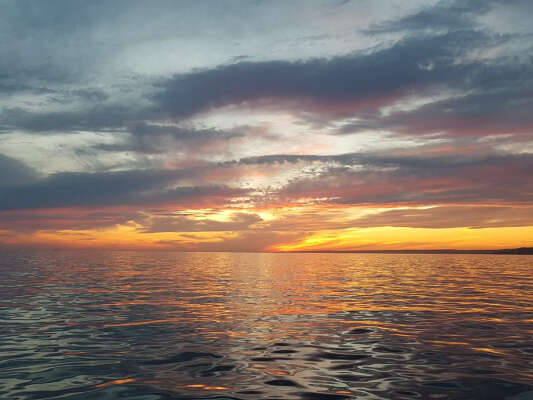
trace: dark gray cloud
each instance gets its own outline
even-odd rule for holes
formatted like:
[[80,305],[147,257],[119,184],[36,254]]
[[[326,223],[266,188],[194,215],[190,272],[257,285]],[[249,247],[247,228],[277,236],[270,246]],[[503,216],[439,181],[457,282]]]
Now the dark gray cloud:
[[96,150],[122,152],[131,152],[153,154],[168,152],[171,148],[192,148],[206,146],[207,148],[214,144],[222,142],[227,142],[232,139],[244,137],[243,133],[234,131],[233,132],[216,129],[198,129],[164,125],[152,125],[141,123],[128,127],[128,132],[122,135],[123,142],[114,144],[99,144],[92,147]]
[[135,122],[137,117],[148,118],[151,114],[145,110],[142,111],[136,110],[134,105],[106,104],[104,105],[90,105],[83,108],[75,110],[53,111],[45,111],[39,112],[29,111],[20,107],[4,108],[0,114],[0,129],[5,131],[18,130],[24,130],[30,132],[73,132],[83,130],[96,131],[110,129],[124,129],[128,123]]
[[[473,160],[454,161],[448,162],[444,160],[422,159],[389,160],[385,163],[378,163],[379,168],[368,168],[357,170],[344,166],[332,166],[314,176],[296,178],[277,194],[283,199],[320,198],[328,198],[332,201],[343,204],[373,204],[404,203],[417,204],[484,203],[528,203],[533,195],[533,184],[529,178],[533,165],[533,157],[530,153],[520,155],[496,156]],[[393,168],[386,168],[387,164]]]
[[[463,202],[527,202],[533,194],[533,190],[528,179],[533,166],[533,154],[496,154],[471,156],[467,154],[442,156],[438,157],[360,153],[349,153],[329,156],[307,155],[277,155],[247,158],[228,163],[206,164],[200,168],[176,170],[132,170],[117,172],[79,173],[57,173],[37,181],[33,174],[27,175],[33,180],[0,190],[0,210],[86,206],[130,205],[185,204],[220,204],[244,195],[255,201],[261,202],[264,197],[256,198],[251,194],[253,189],[235,189],[220,185],[209,186],[189,182],[208,182],[207,176],[218,176],[221,171],[239,166],[286,164],[318,164],[318,172],[302,174],[279,191],[271,191],[272,199],[329,198],[336,202],[348,204],[413,202],[417,203],[440,202],[444,203]],[[168,220],[168,227],[188,222],[174,219]],[[21,168],[23,164],[9,161],[15,168]]]
[[[302,36],[301,30],[316,33],[317,24],[293,24],[295,19],[305,22],[309,11],[318,6],[326,8],[336,5],[322,1],[264,2],[228,1],[222,0],[212,4],[204,4],[193,1],[180,1],[158,0],[154,6],[148,8],[143,1],[129,1],[127,5],[120,1],[91,1],[73,0],[66,4],[62,1],[2,0],[0,4],[0,89],[2,94],[50,94],[50,96],[30,99],[39,106],[26,109],[27,99],[18,99],[9,106],[14,109],[18,107],[36,115],[26,115],[27,123],[20,118],[10,118],[10,123],[20,122],[20,129],[44,131],[51,129],[61,130],[114,125],[124,125],[122,119],[106,115],[92,103],[110,101],[106,108],[116,108],[118,103],[130,109],[136,98],[145,98],[150,90],[146,88],[154,78],[160,78],[179,71],[189,71],[199,67],[209,67],[232,60],[237,56],[253,58],[264,58],[262,47],[280,40],[295,39],[293,35]],[[67,104],[82,99],[87,101],[82,110],[56,110],[56,102]],[[140,114],[133,113],[127,117],[130,122],[150,118],[150,109]],[[51,113],[50,120],[58,120],[57,126],[46,120],[43,113]],[[95,120],[87,124],[83,120]],[[289,27],[291,32],[282,32]],[[276,30],[277,25],[284,29]]]
[[[405,203],[416,204],[491,203],[528,203],[533,195],[533,186],[530,178],[530,172],[533,168],[533,155],[527,153],[519,154],[477,153],[473,154],[471,148],[463,150],[459,147],[439,156],[430,148],[425,151],[421,148],[416,156],[409,152],[383,153],[351,153],[335,155],[274,155],[244,158],[237,161],[218,164],[220,168],[231,168],[241,166],[261,166],[265,168],[271,165],[283,166],[287,163],[287,168],[302,167],[302,173],[280,190],[271,191],[274,201],[293,201],[305,198],[344,204],[382,204]],[[304,171],[303,166],[313,165],[317,168]]]
[[71,229],[78,230],[106,228],[120,224],[125,224],[129,221],[133,221],[139,217],[138,213],[134,212],[119,212],[87,211],[78,209],[58,211],[44,210],[38,212],[34,209],[30,210],[12,210],[0,212],[0,229],[6,229],[17,232],[31,232],[45,230],[60,230]]
[[480,30],[483,26],[480,18],[496,10],[504,8],[507,12],[511,11],[516,16],[533,14],[533,4],[528,0],[441,0],[435,5],[426,7],[404,17],[372,24],[369,28],[362,30],[364,33],[372,35],[379,34],[401,33],[406,34],[416,34],[432,32],[446,32],[476,28]]
[[223,202],[232,197],[245,194],[246,190],[229,188],[224,186],[176,186],[177,182],[182,178],[189,175],[189,170],[129,170],[118,172],[83,173],[62,173],[54,174],[34,183],[2,189],[0,193],[0,210],[11,210],[37,208],[69,207],[78,206],[141,205],[147,206],[168,203],[178,204],[195,203],[199,204],[207,203],[211,200]]
[[465,29],[474,24],[475,17],[486,13],[500,0],[445,0],[439,2],[433,6],[427,7],[413,14],[408,15],[402,18],[383,22],[374,25],[363,31],[370,34],[398,32],[428,30],[434,31],[443,30],[447,31],[450,30]]
[[[298,113],[303,112],[313,121],[312,115],[324,115],[325,121],[329,119],[355,117],[359,118],[357,124],[348,124],[340,129],[339,133],[352,133],[362,130],[397,130],[403,133],[432,133],[439,131],[457,134],[471,134],[474,126],[493,127],[488,134],[529,129],[531,116],[525,111],[530,105],[530,92],[533,87],[533,63],[527,57],[492,60],[468,59],[470,51],[480,51],[513,39],[472,30],[460,30],[446,33],[409,36],[388,47],[331,58],[319,58],[303,61],[239,62],[159,80],[152,91],[138,93],[143,101],[127,104],[107,99],[107,93],[94,89],[81,89],[75,92],[86,101],[81,108],[61,111],[32,111],[19,107],[4,108],[0,115],[0,129],[7,131],[19,129],[36,132],[94,130],[110,130],[126,131],[133,126],[132,138],[152,134],[156,136],[166,135],[185,140],[190,137],[178,129],[173,134],[169,128],[154,125],[145,121],[171,119],[182,120],[204,111],[227,105],[239,105],[247,107],[279,107]],[[435,102],[409,112],[397,113],[384,117],[378,111],[380,107],[392,104],[406,97],[434,94],[443,89],[459,91],[467,95],[439,102]],[[132,139],[131,143],[114,148],[123,151],[130,145],[132,151],[146,145],[139,139]],[[113,150],[113,146],[102,145],[102,150]],[[483,136],[484,129],[478,129],[475,134]],[[195,138],[205,137],[206,130]]]
[[292,163],[309,163],[336,164],[336,168],[344,166],[359,166],[369,168],[393,168],[403,171],[419,170],[429,174],[438,173],[445,170],[470,167],[478,167],[531,165],[533,161],[533,154],[461,154],[459,148],[456,153],[447,155],[435,156],[430,151],[427,155],[420,151],[420,155],[404,154],[400,153],[396,154],[364,153],[350,153],[331,155],[282,154],[243,158],[239,160],[219,164],[220,166],[245,165],[256,165]]
[[0,152],[0,188],[6,187],[23,185],[34,182],[39,179],[39,174],[22,162],[18,160],[2,154]]
[[[161,84],[161,90],[154,98],[160,109],[179,119],[217,107],[236,104],[248,107],[279,107],[325,115],[325,119],[339,117],[357,117],[359,122],[342,127],[339,133],[352,133],[362,130],[391,130],[395,132],[414,134],[444,133],[482,136],[501,133],[530,132],[533,119],[527,111],[531,106],[531,91],[533,87],[533,64],[531,58],[521,57],[482,60],[466,56],[471,51],[480,51],[515,38],[508,37],[493,37],[479,31],[462,30],[443,34],[414,36],[399,41],[391,47],[363,54],[357,54],[329,59],[318,59],[299,62],[272,62],[260,63],[244,62],[186,75],[180,75]],[[457,91],[462,94],[454,98],[433,102],[408,112],[398,112],[383,116],[377,111],[380,107],[394,103],[405,97],[436,94],[442,89]]]
[[273,105],[283,99],[300,101],[295,107],[307,108],[319,112],[319,105],[332,112],[341,105],[349,105],[348,115],[393,102],[415,90],[422,91],[440,84],[458,87],[470,87],[470,78],[483,66],[478,63],[457,63],[457,58],[471,49],[492,44],[494,39],[484,33],[472,31],[462,31],[437,35],[406,38],[385,49],[328,59],[315,59],[298,62],[277,61],[267,62],[242,62],[194,73],[176,76],[159,84],[161,91],[153,96],[160,109],[177,118],[187,117],[209,109],[231,104],[239,104],[261,100],[272,100]]
[[530,135],[533,131],[533,116],[529,111],[533,106],[533,100],[531,94],[533,90],[533,59],[526,63],[519,60],[507,60],[508,62],[479,69],[476,73],[471,75],[472,91],[464,95],[430,103],[409,111],[398,111],[385,116],[375,114],[361,119],[355,123],[346,124],[339,129],[339,133],[347,134],[378,129],[408,134],[420,134],[443,133],[458,136],[485,136],[497,134],[509,134]]
[[88,205],[120,204],[124,201],[139,200],[141,193],[152,190],[161,189],[180,176],[168,171],[144,170],[133,170],[132,171],[97,173],[60,173],[51,175],[40,181],[7,189],[0,192],[0,209],[4,210],[11,209],[40,208]]

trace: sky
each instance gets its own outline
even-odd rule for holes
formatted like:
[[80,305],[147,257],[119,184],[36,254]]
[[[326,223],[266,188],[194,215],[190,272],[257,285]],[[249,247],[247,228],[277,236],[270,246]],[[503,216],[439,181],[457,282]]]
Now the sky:
[[533,4],[528,0],[363,0],[221,1],[0,0],[0,247],[147,249],[198,251],[283,251],[431,249],[488,249],[533,246]]

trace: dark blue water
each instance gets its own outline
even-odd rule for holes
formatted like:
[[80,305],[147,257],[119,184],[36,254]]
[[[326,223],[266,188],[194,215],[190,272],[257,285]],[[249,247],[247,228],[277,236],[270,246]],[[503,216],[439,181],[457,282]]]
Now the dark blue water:
[[533,257],[488,255],[265,254],[210,253],[72,252],[3,252],[0,258],[0,399],[358,399],[533,399]]

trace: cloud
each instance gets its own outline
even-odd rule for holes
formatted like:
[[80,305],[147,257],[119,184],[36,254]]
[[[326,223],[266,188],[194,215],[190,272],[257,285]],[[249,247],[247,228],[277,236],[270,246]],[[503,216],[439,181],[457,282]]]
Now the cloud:
[[177,181],[188,174],[188,170],[127,170],[129,171],[89,173],[62,173],[54,174],[34,183],[4,189],[0,191],[0,210],[15,210],[37,208],[45,208],[81,206],[134,205],[153,205],[169,203],[180,205],[194,203],[224,202],[232,197],[245,194],[247,191],[243,189],[235,189],[224,186],[176,186]]
[[214,151],[212,147],[218,144],[228,144],[232,139],[243,138],[243,133],[232,131],[226,131],[218,129],[201,129],[189,128],[173,125],[151,125],[143,123],[139,123],[128,128],[128,132],[123,134],[123,143],[105,144],[97,144],[92,147],[96,150],[118,152],[132,152],[148,154],[157,154],[167,152],[171,149],[179,148],[192,150],[202,154],[206,150]]
[[[345,118],[357,118],[357,122],[343,125],[337,132],[350,134],[362,131],[389,131],[405,134],[448,133],[452,135],[481,136],[506,133],[530,133],[533,125],[531,114],[525,111],[532,107],[530,93],[533,88],[533,65],[527,57],[503,56],[499,58],[485,58],[472,54],[521,39],[513,36],[492,36],[481,31],[461,30],[453,32],[410,36],[387,48],[328,59],[315,59],[297,62],[243,62],[178,76],[160,83],[161,90],[153,96],[159,109],[179,120],[199,113],[226,106],[287,109],[309,121],[326,121]],[[435,95],[450,90],[455,95],[449,99],[433,101],[408,111],[395,111],[383,115],[380,108],[418,97]]]
[[424,135],[437,133],[455,136],[475,136],[480,137],[501,134],[507,134],[530,135],[533,131],[533,115],[527,111],[533,107],[533,101],[530,94],[533,89],[533,64],[515,64],[494,66],[480,71],[471,78],[477,81],[475,86],[483,90],[439,101],[432,102],[410,111],[398,111],[385,116],[375,115],[361,119],[354,123],[348,123],[341,127],[338,132],[342,134],[351,134],[371,130],[388,130],[403,134],[420,134]]
[[385,153],[349,153],[330,155],[286,154],[282,154],[248,157],[233,161],[218,164],[224,166],[228,166],[237,164],[248,165],[266,165],[289,163],[314,163],[312,162],[335,164],[339,166],[359,166],[371,168],[392,168],[417,170],[432,174],[440,171],[466,167],[501,165],[516,165],[524,163],[527,165],[533,162],[533,154],[477,154],[461,153],[461,147],[454,149],[456,153],[449,155],[436,155],[430,151],[426,153],[419,151],[416,156],[408,152],[404,154],[400,151]]
[[30,232],[46,230],[54,231],[59,230],[76,230],[99,229],[106,228],[121,224],[125,224],[129,221],[133,221],[139,217],[138,213],[125,210],[121,211],[105,211],[101,210],[97,211],[77,208],[63,208],[61,209],[48,209],[12,210],[0,212],[0,227],[14,232]]
[[[168,248],[218,250],[258,250],[303,239],[310,231],[388,225],[402,227],[505,227],[531,223],[529,203],[533,197],[531,139],[533,131],[533,82],[531,2],[526,0],[456,0],[380,3],[370,1],[346,3],[325,1],[307,2],[217,2],[208,6],[199,2],[160,0],[154,8],[134,0],[125,5],[117,1],[63,1],[3,0],[0,23],[0,221],[2,232],[26,232],[97,229],[119,225],[139,236],[178,239],[164,243]],[[358,218],[362,209],[389,210]],[[194,244],[178,240],[185,231]]]
[[436,5],[424,8],[421,10],[398,19],[377,23],[364,30],[365,33],[372,34],[379,34],[397,32],[429,30],[433,31],[446,30],[444,31],[463,29],[470,26],[475,23],[475,17],[486,13],[498,2],[494,0],[446,0],[439,1]]
[[[523,17],[527,20],[533,11],[533,6],[529,0],[442,0],[433,5],[425,7],[400,18],[392,19],[371,24],[368,28],[361,30],[368,35],[401,33],[406,34],[418,34],[432,32],[445,32],[469,29],[487,29],[486,20],[488,16],[493,18],[496,13],[497,19],[505,21],[510,14],[515,22],[515,26],[506,26],[508,31],[519,26]],[[530,25],[528,30],[532,31]]]
[[[273,248],[277,245],[284,243],[296,242],[303,239],[310,234],[307,232],[294,232],[249,231],[245,232],[239,232],[235,235],[231,237],[223,236],[219,237],[217,241],[211,241],[203,242],[198,240],[193,243],[179,240],[163,240],[156,243],[164,245],[170,249],[176,250],[213,251],[235,251],[239,252],[264,251]],[[194,239],[194,235],[190,238]]]
[[502,156],[498,155],[475,159],[462,158],[447,160],[445,158],[427,159],[412,157],[378,160],[375,168],[354,169],[347,166],[331,166],[314,176],[295,178],[279,191],[278,196],[286,201],[306,198],[327,199],[342,204],[376,204],[399,203],[420,204],[443,203],[528,203],[533,195],[533,186],[529,177],[533,164],[533,156],[529,154]]
[[[327,124],[330,120],[357,118],[357,122],[345,123],[338,133],[352,133],[364,130],[389,130],[400,133],[421,134],[450,132],[456,135],[478,135],[528,131],[532,123],[531,116],[523,110],[531,107],[529,94],[533,86],[533,67],[528,57],[503,57],[497,60],[471,55],[521,38],[510,35],[493,35],[484,31],[467,29],[441,33],[407,36],[390,45],[330,58],[316,58],[299,61],[238,62],[158,79],[151,89],[149,79],[140,85],[133,96],[109,98],[109,94],[93,88],[78,89],[70,92],[85,100],[78,108],[32,110],[19,106],[5,107],[0,115],[0,129],[7,131],[20,129],[37,133],[112,130],[132,133],[128,144],[101,144],[100,150],[158,152],[143,137],[170,137],[184,141],[191,137],[184,128],[169,128],[149,121],[183,121],[207,111],[227,106],[275,109],[289,111],[306,120]],[[430,103],[412,110],[383,115],[381,108],[417,97],[434,95],[444,90],[459,92],[460,96]],[[199,129],[196,138],[209,136],[210,129]]]
[[4,155],[0,153],[0,191],[4,187],[18,186],[34,182],[39,179],[39,174],[24,163],[14,158]]
[[403,227],[426,228],[449,228],[464,227],[477,228],[500,227],[527,226],[533,226],[533,207],[529,206],[520,207],[502,206],[447,206],[443,207],[435,207],[424,209],[404,209],[392,210],[370,215],[351,221],[352,227],[375,227],[384,226]]
[[[373,110],[407,95],[414,90],[422,91],[436,85],[467,86],[467,77],[480,66],[476,64],[457,63],[457,58],[474,47],[491,45],[492,39],[484,33],[472,31],[462,31],[438,35],[406,38],[387,48],[328,59],[316,59],[294,62],[281,61],[259,62],[242,62],[188,74],[181,74],[158,84],[161,89],[153,98],[160,108],[177,118],[185,118],[213,108],[262,100],[273,106],[277,103],[283,106],[288,105],[281,100],[296,100],[294,106],[320,113],[321,108],[327,111],[344,113],[348,115],[363,111]],[[432,64],[434,68],[423,68]]]
[[[96,131],[110,129],[120,129],[125,128],[127,124],[137,119],[139,111],[134,105],[119,104],[91,105],[75,110],[49,111],[41,111],[37,112],[24,109],[20,107],[5,107],[0,114],[0,129],[7,131],[20,129],[30,132],[42,133],[51,132],[61,132],[74,133],[81,130]],[[142,117],[147,118],[151,116],[150,112],[144,111]]]
[[[342,204],[413,203],[421,204],[475,202],[527,202],[533,189],[529,183],[529,175],[533,165],[533,154],[463,154],[459,153],[437,156],[430,152],[417,155],[405,154],[350,153],[334,155],[275,155],[245,158],[230,162],[205,164],[194,168],[162,170],[152,169],[89,173],[57,173],[13,187],[4,187],[0,192],[0,210],[88,206],[133,205],[148,207],[159,204],[222,204],[236,198],[245,196],[250,201],[274,205],[277,201],[294,202],[301,198],[320,199]],[[231,187],[216,182],[227,182],[242,175],[241,167],[252,168],[279,173],[294,169],[293,165],[315,165],[315,169],[302,171],[280,188],[247,186],[247,188]],[[187,218],[170,218],[166,227],[183,226],[191,222]],[[268,196],[260,194],[260,190],[267,190]]]
[[145,227],[141,230],[148,233],[161,232],[201,232],[224,231],[231,231],[236,232],[250,229],[250,226],[263,220],[258,215],[246,213],[234,213],[228,221],[222,221],[206,218],[198,218],[194,215],[188,216],[168,214],[151,216],[140,223]]

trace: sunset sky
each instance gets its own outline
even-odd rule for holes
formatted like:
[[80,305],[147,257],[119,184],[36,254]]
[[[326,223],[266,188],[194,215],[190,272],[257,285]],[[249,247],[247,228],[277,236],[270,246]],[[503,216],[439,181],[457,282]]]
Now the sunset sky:
[[215,251],[274,251],[402,249],[487,249],[533,246],[533,4],[532,0],[410,1],[403,0],[303,1],[48,1],[0,0],[0,247],[151,249]]

